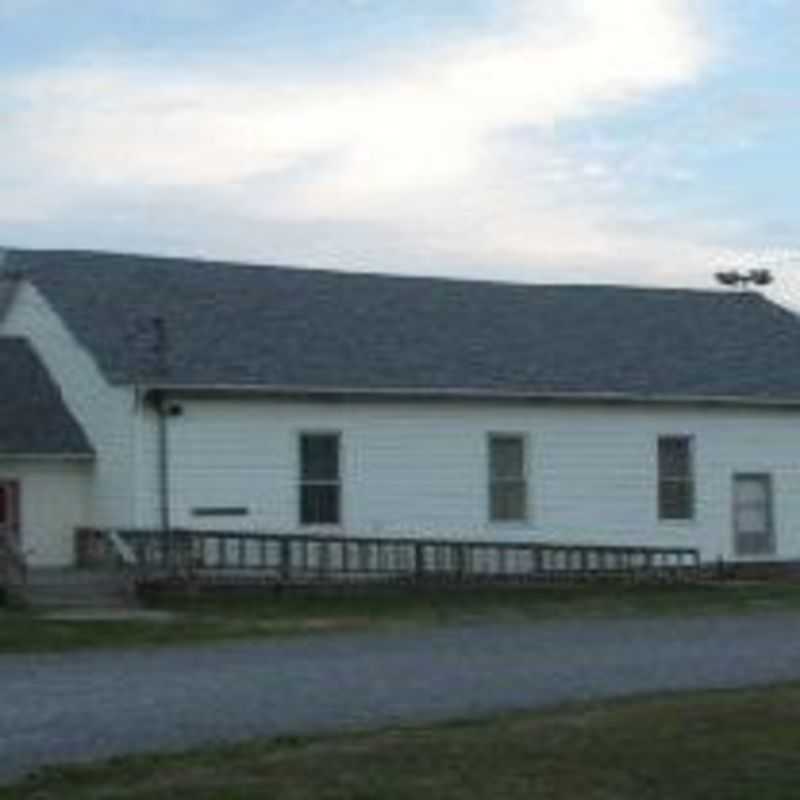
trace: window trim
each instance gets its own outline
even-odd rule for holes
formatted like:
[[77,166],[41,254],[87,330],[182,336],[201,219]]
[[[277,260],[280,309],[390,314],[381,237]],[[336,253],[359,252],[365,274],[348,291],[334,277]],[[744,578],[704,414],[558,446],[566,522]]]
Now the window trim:
[[[664,433],[657,435],[656,442],[656,515],[659,523],[667,525],[686,525],[695,523],[697,519],[697,481],[696,458],[696,438],[695,434],[679,433]],[[688,448],[688,477],[675,477],[663,478],[661,472],[660,446],[661,440],[675,439],[686,441]],[[672,484],[689,485],[690,492],[689,512],[687,516],[673,517],[666,517],[662,515],[661,488],[664,483]]]
[[[532,517],[531,490],[529,478],[530,474],[530,456],[529,437],[527,432],[519,431],[510,431],[494,430],[488,432],[486,436],[486,463],[487,511],[487,519],[490,525],[510,526],[530,524]],[[495,480],[492,474],[492,442],[497,439],[515,439],[520,441],[522,445],[522,474],[518,478]],[[499,519],[492,516],[492,492],[495,484],[521,483],[524,491],[523,498],[523,513],[521,517],[510,519]]]
[[[731,485],[731,512],[733,535],[733,548],[736,558],[743,559],[751,558],[755,560],[774,557],[778,554],[777,534],[776,530],[774,488],[775,484],[773,471],[749,471],[741,472],[733,471]],[[765,512],[767,527],[767,545],[766,549],[749,550],[741,547],[737,515],[743,504],[737,502],[736,485],[739,479],[744,480],[756,480],[766,487]]]
[[[344,511],[343,464],[343,436],[341,430],[329,429],[304,429],[296,431],[296,451],[297,455],[296,474],[296,505],[298,526],[302,528],[318,528],[339,529],[343,527],[345,515]],[[303,472],[302,443],[305,436],[316,437],[334,437],[337,442],[337,461],[338,473],[336,481],[328,480],[304,480]],[[304,486],[335,486],[338,490],[338,520],[334,522],[303,522],[303,490]]]

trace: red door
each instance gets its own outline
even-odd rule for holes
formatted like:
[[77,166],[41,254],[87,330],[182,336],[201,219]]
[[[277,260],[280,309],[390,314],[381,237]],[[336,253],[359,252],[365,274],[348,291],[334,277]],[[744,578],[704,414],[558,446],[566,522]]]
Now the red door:
[[19,546],[21,529],[20,508],[20,486],[18,481],[0,479],[0,535],[9,535]]

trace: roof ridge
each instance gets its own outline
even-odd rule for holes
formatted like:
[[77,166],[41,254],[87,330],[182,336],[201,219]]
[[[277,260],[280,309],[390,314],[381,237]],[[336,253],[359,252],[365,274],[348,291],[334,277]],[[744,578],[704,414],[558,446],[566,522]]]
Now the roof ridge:
[[242,261],[223,260],[205,256],[181,256],[75,248],[30,248],[0,247],[0,272],[4,266],[3,254],[12,257],[5,259],[6,271],[13,257],[39,256],[50,258],[59,256],[70,257],[110,258],[135,262],[144,261],[155,267],[194,269],[232,269],[256,272],[266,270],[330,276],[347,279],[375,279],[388,281],[423,282],[446,285],[493,287],[515,289],[541,289],[587,291],[614,291],[656,293],[751,296],[758,293],[750,291],[733,293],[713,287],[696,287],[643,285],[612,282],[604,283],[567,282],[563,283],[541,282],[532,283],[517,279],[507,280],[473,276],[429,275],[368,270],[352,270],[296,264],[260,263],[248,260]]

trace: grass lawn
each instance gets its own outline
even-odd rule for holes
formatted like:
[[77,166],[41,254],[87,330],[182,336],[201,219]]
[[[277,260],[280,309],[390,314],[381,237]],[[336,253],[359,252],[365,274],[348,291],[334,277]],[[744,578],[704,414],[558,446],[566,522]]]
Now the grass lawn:
[[475,799],[524,800],[712,800],[773,800],[798,798],[800,783],[800,687],[794,685],[755,690],[680,694],[563,708],[553,711],[461,723],[320,738],[281,739],[180,754],[125,758],[91,766],[48,769],[15,786],[0,789],[0,800],[75,800],[79,798],[241,800],[248,798],[350,800],[470,800]]
[[226,593],[164,596],[150,600],[147,607],[174,613],[171,621],[57,621],[45,619],[41,613],[0,609],[0,652],[47,651],[89,647],[119,647],[172,645],[269,636],[393,626],[431,625],[480,620],[517,620],[601,616],[738,613],[774,610],[800,610],[800,584],[757,583],[660,586],[634,585],[591,585],[567,587],[511,588],[477,588],[469,591],[384,589],[311,594],[288,591],[283,594]]

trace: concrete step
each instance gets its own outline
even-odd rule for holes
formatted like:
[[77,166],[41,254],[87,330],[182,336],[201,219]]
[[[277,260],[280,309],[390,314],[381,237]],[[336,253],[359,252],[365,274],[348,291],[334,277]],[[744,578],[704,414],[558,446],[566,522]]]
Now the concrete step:
[[65,568],[37,567],[30,567],[27,576],[28,582],[33,584],[82,585],[100,585],[118,582],[121,576],[117,573],[109,571],[97,569]]
[[27,583],[24,591],[26,600],[29,605],[39,608],[128,608],[137,607],[136,599],[129,582],[121,575],[109,572],[69,569],[34,568],[29,571]]
[[23,600],[29,606],[35,608],[60,609],[73,608],[115,608],[124,609],[137,607],[137,603],[129,594],[121,592],[116,594],[105,594],[99,595],[86,593],[81,595],[66,595],[55,592],[41,592],[37,590],[28,590],[23,593]]

